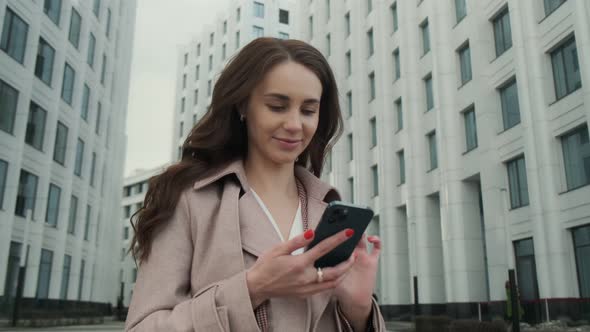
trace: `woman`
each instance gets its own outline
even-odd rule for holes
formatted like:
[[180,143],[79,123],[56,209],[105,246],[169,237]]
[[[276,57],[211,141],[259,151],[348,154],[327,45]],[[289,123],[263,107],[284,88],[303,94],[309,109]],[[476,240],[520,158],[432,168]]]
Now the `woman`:
[[[341,133],[342,123],[335,80],[327,61],[316,49],[301,41],[259,38],[244,47],[222,72],[215,86],[210,109],[188,136],[183,146],[182,160],[151,180],[143,207],[133,221],[135,232],[131,247],[135,258],[141,262],[126,323],[126,331],[386,331],[377,303],[372,300],[381,243],[377,237],[362,238],[350,259],[334,267],[316,270],[312,262],[351,237],[353,229],[345,230],[321,242],[309,251],[302,251],[313,239],[313,232],[328,202],[340,198],[335,190],[318,179],[327,152]],[[368,253],[366,239],[374,245],[373,250]]]

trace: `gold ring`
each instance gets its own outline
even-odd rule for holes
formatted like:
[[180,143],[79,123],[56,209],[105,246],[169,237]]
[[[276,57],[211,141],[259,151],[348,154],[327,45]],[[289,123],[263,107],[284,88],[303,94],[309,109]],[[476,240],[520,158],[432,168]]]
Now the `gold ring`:
[[323,272],[321,268],[319,266],[317,269],[317,281],[318,283],[322,283],[323,281]]

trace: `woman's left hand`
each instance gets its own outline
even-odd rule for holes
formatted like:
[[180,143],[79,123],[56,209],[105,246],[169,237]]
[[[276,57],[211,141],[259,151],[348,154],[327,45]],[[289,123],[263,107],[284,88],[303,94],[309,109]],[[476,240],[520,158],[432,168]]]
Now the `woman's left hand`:
[[[381,240],[376,236],[371,236],[367,237],[364,233],[352,254],[357,256],[354,263],[345,276],[342,282],[335,288],[334,293],[345,312],[357,309],[362,311],[368,309],[369,313],[372,306],[372,296],[375,287],[379,256],[381,249]],[[373,244],[373,250],[369,253],[367,246],[366,240]]]

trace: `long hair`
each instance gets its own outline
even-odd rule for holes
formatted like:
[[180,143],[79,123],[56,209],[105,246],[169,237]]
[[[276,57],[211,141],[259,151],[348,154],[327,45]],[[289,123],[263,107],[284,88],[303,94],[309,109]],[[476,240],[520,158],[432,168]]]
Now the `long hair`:
[[210,106],[203,118],[193,127],[183,144],[181,160],[165,169],[161,174],[150,178],[148,190],[145,197],[143,207],[130,218],[134,233],[130,248],[135,260],[142,261],[148,259],[154,235],[158,228],[171,218],[178,202],[181,192],[192,186],[194,182],[207,176],[224,164],[236,159],[246,157],[248,144],[246,126],[240,121],[239,110],[247,107],[250,96],[255,87],[274,66],[288,61],[292,61],[302,65],[316,74],[322,85],[318,128],[307,148],[299,155],[297,163],[309,169],[315,176],[319,177],[323,168],[325,154],[330,151],[342,132],[342,120],[336,83],[332,70],[324,57],[317,49],[302,41],[271,38],[258,38],[246,45],[231,60],[221,73],[215,85]]

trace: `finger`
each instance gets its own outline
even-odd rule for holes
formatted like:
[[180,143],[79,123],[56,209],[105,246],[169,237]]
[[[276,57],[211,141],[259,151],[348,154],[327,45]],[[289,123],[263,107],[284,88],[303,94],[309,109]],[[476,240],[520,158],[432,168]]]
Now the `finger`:
[[382,247],[382,243],[379,237],[377,236],[372,236],[368,238],[368,241],[373,244],[373,249],[371,255],[376,256],[377,256],[380,254]]
[[290,255],[294,251],[298,249],[302,248],[308,245],[313,239],[315,235],[313,230],[309,230],[277,246],[275,252],[276,256],[283,255]]
[[366,239],[367,237],[365,233],[364,232],[361,238],[358,243],[357,242],[356,248],[362,249],[366,251],[367,247]]
[[350,229],[346,229],[331,236],[323,240],[303,254],[305,258],[309,260],[309,262],[314,262],[344,242],[350,239],[354,233],[354,230]]
[[342,282],[345,278],[345,274],[334,280],[324,281],[321,283],[315,282],[302,287],[297,291],[298,295],[303,296],[307,296],[311,295],[330,289],[332,289]]
[[341,276],[348,272],[353,265],[356,260],[356,255],[354,252],[346,261],[342,262],[335,266],[331,267],[323,268],[322,270],[324,274],[324,280],[333,280],[337,279]]

